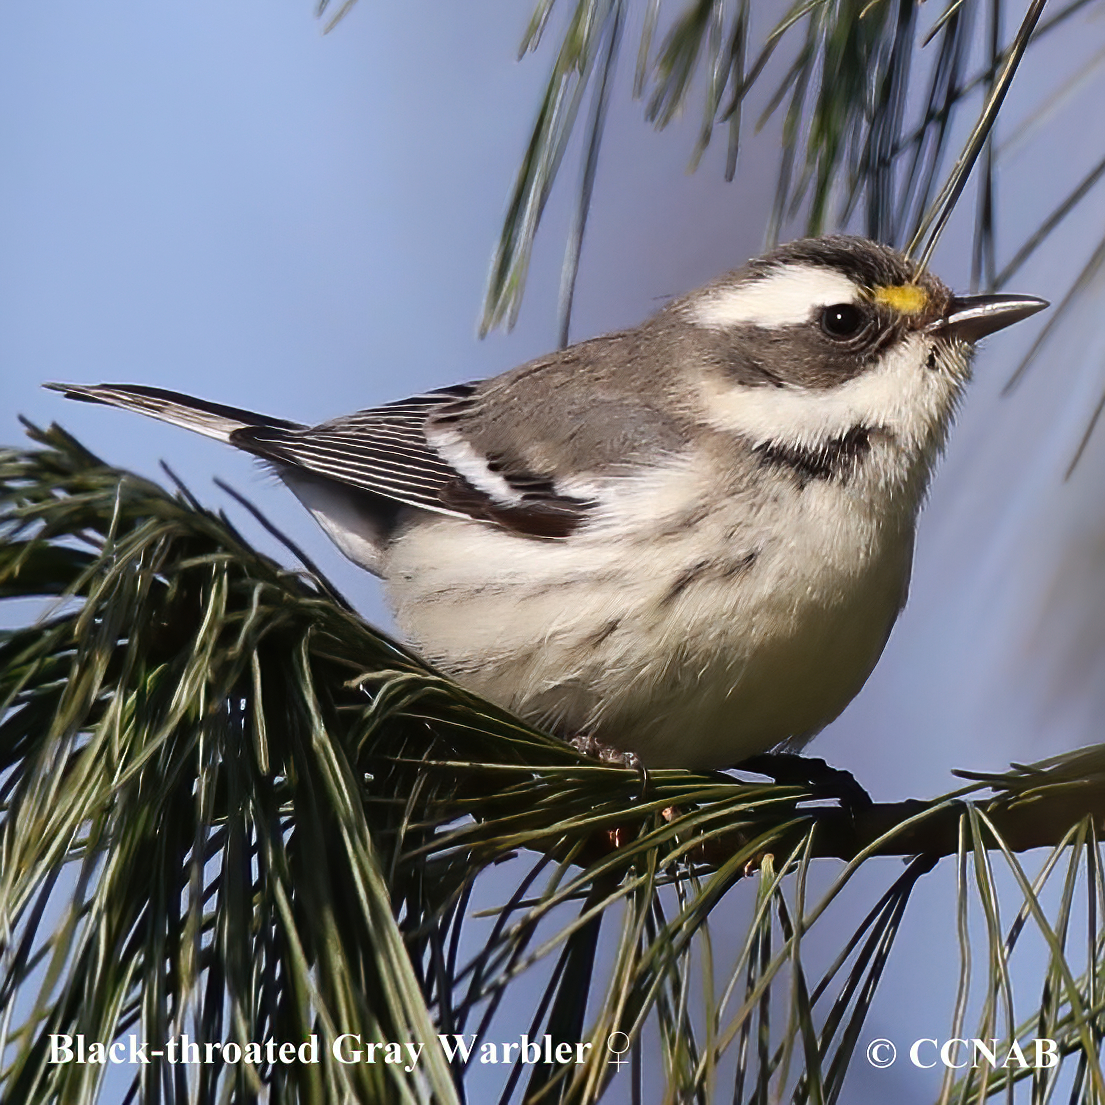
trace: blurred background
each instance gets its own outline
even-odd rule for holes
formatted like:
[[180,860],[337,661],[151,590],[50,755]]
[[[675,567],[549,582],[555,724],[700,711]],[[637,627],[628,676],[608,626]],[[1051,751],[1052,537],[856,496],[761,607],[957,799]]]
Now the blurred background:
[[[515,63],[530,6],[517,0],[434,6],[361,3],[327,36],[307,3],[192,0],[61,0],[0,10],[0,441],[21,441],[20,413],[40,425],[57,420],[106,461],[161,480],[164,459],[204,503],[224,507],[252,541],[286,561],[289,555],[210,481],[226,479],[294,538],[372,622],[390,624],[376,581],[345,562],[296,502],[243,455],[201,437],[105,407],[72,403],[39,388],[44,381],[129,382],[166,387],[308,423],[451,383],[492,375],[556,346],[556,292],[579,158],[577,136],[538,237],[525,301],[513,332],[476,337],[487,268],[550,64],[550,48]],[[1042,325],[1036,318],[988,341],[976,361],[976,377],[920,525],[912,597],[868,686],[810,751],[855,774],[878,800],[931,796],[956,786],[951,769],[997,770],[1098,740],[1105,692],[1105,431],[1094,436],[1069,481],[1063,478],[1105,385],[1101,286],[1093,283],[1012,394],[1001,391]],[[743,142],[735,183],[723,182],[724,142],[710,146],[696,174],[685,171],[700,123],[693,116],[655,134],[630,96],[635,11],[611,105],[576,292],[573,340],[636,323],[664,302],[760,252],[774,197],[781,124],[777,116]],[[1105,58],[1105,4],[1087,3],[1061,32],[1031,48],[998,124],[998,266],[1006,261],[1105,149],[1100,62]],[[1060,301],[1105,232],[1105,188],[1098,187],[1050,237],[1007,289]],[[911,1002],[885,1007],[869,1035],[938,1035],[930,1011],[946,1016],[949,991],[924,955],[896,966]],[[969,287],[976,199],[969,188],[936,253],[932,268],[960,291]],[[876,1082],[907,1100],[929,1083],[906,1071]],[[937,892],[910,912],[917,934],[946,903]]]

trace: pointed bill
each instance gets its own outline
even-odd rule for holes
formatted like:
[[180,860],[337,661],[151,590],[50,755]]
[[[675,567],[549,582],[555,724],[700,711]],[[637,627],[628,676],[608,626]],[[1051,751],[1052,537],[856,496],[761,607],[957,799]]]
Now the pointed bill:
[[1025,319],[1050,305],[1048,301],[1037,297],[1001,294],[953,297],[945,315],[932,323],[927,328],[927,332],[955,338],[972,343],[1007,326]]

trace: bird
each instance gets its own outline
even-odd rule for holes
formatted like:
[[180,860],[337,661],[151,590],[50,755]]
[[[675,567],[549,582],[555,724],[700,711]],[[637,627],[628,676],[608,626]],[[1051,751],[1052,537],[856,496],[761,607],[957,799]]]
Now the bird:
[[585,340],[485,380],[449,386],[309,426],[144,385],[48,384],[68,397],[122,407],[212,437],[259,457],[288,486],[346,556],[381,579],[401,634],[423,657],[458,683],[559,736],[626,753],[648,768],[725,769],[772,749],[798,750],[844,710],[871,674],[906,601],[918,514],[966,385],[977,341],[1050,305],[1037,297],[1003,294],[956,296],[934,274],[891,247],[857,237],[827,236],[790,241],[666,305],[635,327]]

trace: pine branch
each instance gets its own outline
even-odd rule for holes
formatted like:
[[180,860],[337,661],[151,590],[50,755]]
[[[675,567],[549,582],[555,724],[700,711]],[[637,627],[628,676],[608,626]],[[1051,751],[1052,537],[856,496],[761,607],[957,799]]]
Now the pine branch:
[[[812,826],[815,841],[810,855],[816,858],[835,858],[850,861],[865,856],[921,856],[934,861],[957,853],[962,821],[974,804],[983,809],[999,834],[989,839],[985,846],[996,849],[1004,845],[1014,852],[1060,846],[1074,826],[1086,818],[1100,829],[1105,802],[1105,780],[1080,779],[1044,785],[1029,798],[1016,793],[976,803],[954,798],[925,801],[912,799],[893,803],[882,803],[859,809],[838,808],[820,809],[810,813],[808,822],[780,837],[780,851],[789,848]],[[740,847],[741,841],[718,838],[703,850],[703,861],[715,866]]]

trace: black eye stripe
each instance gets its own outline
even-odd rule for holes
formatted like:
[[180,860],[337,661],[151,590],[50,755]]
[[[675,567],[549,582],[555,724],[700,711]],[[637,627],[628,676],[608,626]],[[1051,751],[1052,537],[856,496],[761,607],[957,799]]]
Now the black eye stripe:
[[822,310],[841,304],[812,306],[807,321],[775,328],[769,328],[748,324],[715,331],[702,328],[693,331],[694,347],[707,362],[717,366],[729,381],[748,387],[801,387],[811,389],[830,389],[868,370],[877,363],[882,352],[903,334],[903,323],[875,304],[861,301],[851,304],[863,314],[863,323],[857,333],[831,338],[821,326]]

